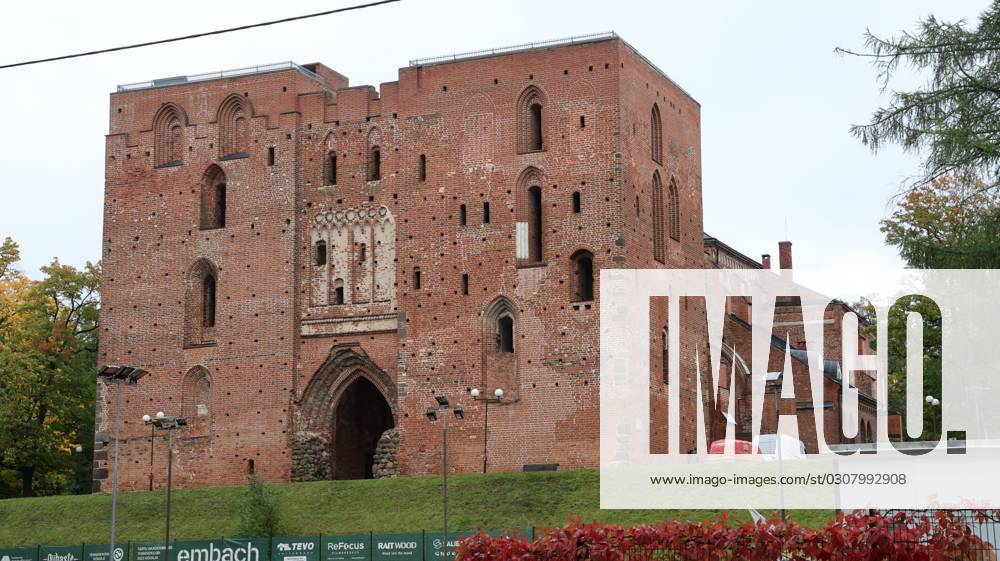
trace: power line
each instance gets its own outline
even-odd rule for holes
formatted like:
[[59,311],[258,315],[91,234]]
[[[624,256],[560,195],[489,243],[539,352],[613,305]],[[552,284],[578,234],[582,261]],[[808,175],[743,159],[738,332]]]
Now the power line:
[[401,0],[381,0],[373,2],[303,15],[229,28],[164,39],[72,54],[0,65],[0,70],[30,65],[95,55],[187,40],[209,36],[217,35],[289,22],[362,9],[397,2]]

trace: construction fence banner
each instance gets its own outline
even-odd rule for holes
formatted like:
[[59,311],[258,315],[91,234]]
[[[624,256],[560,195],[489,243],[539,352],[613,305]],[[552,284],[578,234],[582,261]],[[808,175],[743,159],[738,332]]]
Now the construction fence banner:
[[0,548],[0,561],[38,561],[39,549],[37,546],[32,546],[28,547]]
[[297,536],[295,537],[275,537],[271,539],[271,561],[320,561],[321,551],[320,536]]
[[82,561],[83,553],[83,544],[70,546],[46,546],[44,545],[39,547],[39,561]]
[[424,533],[372,534],[371,561],[424,561],[423,554]]
[[[110,552],[110,544],[84,544],[83,549],[83,557],[84,561],[108,561]],[[113,557],[113,561],[128,561],[128,556],[129,548],[127,544],[122,544],[116,543]]]
[[372,533],[328,536],[322,536],[322,561],[371,561],[372,555]]
[[[449,532],[447,545],[441,532],[421,532],[377,534],[373,533],[241,539],[225,538],[210,540],[183,540],[171,541],[169,555],[163,541],[136,542],[116,544],[113,559],[109,560],[110,548],[108,544],[84,544],[68,546],[25,546],[0,549],[0,561],[454,561],[458,542],[463,538],[473,535],[471,531]],[[493,537],[519,534],[530,540],[534,538],[534,530],[530,528],[516,532],[500,531],[487,532]]]

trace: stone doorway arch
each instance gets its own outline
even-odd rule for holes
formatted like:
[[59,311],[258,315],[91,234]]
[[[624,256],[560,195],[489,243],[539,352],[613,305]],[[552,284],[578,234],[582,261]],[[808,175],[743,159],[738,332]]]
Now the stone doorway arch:
[[292,481],[325,479],[361,479],[373,477],[373,463],[383,435],[395,428],[396,389],[390,377],[370,360],[358,344],[341,344],[333,347],[327,360],[308,384],[299,403],[298,414],[298,427],[292,443]]

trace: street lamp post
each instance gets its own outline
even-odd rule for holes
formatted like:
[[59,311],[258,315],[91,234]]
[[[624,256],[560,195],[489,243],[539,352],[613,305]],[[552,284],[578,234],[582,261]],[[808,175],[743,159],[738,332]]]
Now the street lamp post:
[[142,415],[143,422],[150,425],[150,456],[149,473],[148,477],[149,481],[149,491],[152,491],[154,487],[154,463],[155,441],[155,427],[150,422],[150,415]]
[[108,386],[115,386],[114,449],[111,526],[109,550],[109,561],[114,561],[114,553],[116,542],[117,503],[119,475],[120,437],[121,415],[121,385],[134,386],[138,384],[138,380],[149,373],[141,368],[130,366],[123,366],[105,365],[98,371],[98,377]]
[[477,388],[473,388],[470,393],[474,400],[483,400],[485,409],[484,414],[484,430],[483,473],[487,473],[488,459],[488,415],[490,403],[500,403],[504,392],[502,388],[496,388],[494,392],[494,397],[485,396],[481,396],[481,391]]
[[187,426],[187,420],[182,417],[167,416],[161,411],[156,414],[155,418],[150,419],[148,415],[143,416],[144,423],[151,424],[154,430],[160,430],[167,431],[168,437],[168,460],[167,481],[166,504],[165,549],[165,561],[170,561],[170,533],[171,511],[172,473],[173,439],[173,432],[178,429],[183,428]]
[[[925,398],[925,402],[932,407],[932,427],[937,427],[938,423],[936,417],[938,416],[933,412],[939,412],[940,401],[932,395],[927,395]],[[943,425],[939,430],[939,441],[943,435]]]
[[448,410],[452,410],[457,420],[464,420],[464,410],[460,404],[451,405],[446,397],[442,396],[435,396],[438,405],[437,408],[428,408],[426,412],[426,417],[432,422],[436,421],[440,415],[442,422],[443,453],[442,460],[443,492],[443,549],[445,561],[449,559],[448,530],[448,469],[447,442]]

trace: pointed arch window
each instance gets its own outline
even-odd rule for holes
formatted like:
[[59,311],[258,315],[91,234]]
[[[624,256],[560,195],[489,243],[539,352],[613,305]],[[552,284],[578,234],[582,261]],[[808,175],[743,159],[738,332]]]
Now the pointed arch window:
[[381,179],[381,152],[378,144],[371,147],[369,154],[368,168],[369,172],[369,181],[377,181]]
[[326,164],[326,185],[337,185],[337,156],[336,152],[330,152],[327,157]]
[[676,241],[680,241],[680,227],[679,198],[676,183],[672,178],[668,190],[668,230],[670,238]]
[[514,318],[509,314],[503,314],[497,320],[496,352],[501,353],[514,353]]
[[248,102],[244,97],[237,95],[231,95],[221,104],[218,112],[217,119],[219,130],[219,145],[222,159],[231,159],[247,157],[249,142],[249,120],[251,113]]
[[210,375],[206,368],[197,366],[188,371],[182,383],[182,416],[192,422],[209,419],[212,412],[212,383]]
[[662,128],[662,121],[658,105],[654,103],[651,110],[650,126],[651,136],[650,144],[651,148],[651,158],[656,162],[662,164],[663,149]]
[[217,315],[217,294],[218,274],[217,269],[209,260],[201,259],[193,265],[188,276],[187,299],[185,314],[185,342],[189,345],[198,345],[211,344],[214,340]]
[[183,114],[179,108],[172,104],[166,104],[159,110],[154,118],[153,128],[154,132],[154,165],[159,167],[182,165],[183,145],[183,135],[182,120]]
[[200,215],[200,226],[202,230],[222,228],[226,225],[227,202],[227,189],[226,176],[222,169],[213,165],[204,173],[202,181]]
[[663,186],[658,172],[654,172],[652,182],[652,218],[653,222],[652,226],[653,252],[655,260],[660,263],[665,263],[664,217],[664,201]]
[[525,153],[543,150],[545,146],[544,142],[545,136],[545,119],[544,114],[545,96],[537,86],[529,86],[520,95],[517,104],[517,152]]
[[344,282],[342,278],[337,278],[334,283],[334,304],[341,305],[345,303],[345,295]]

